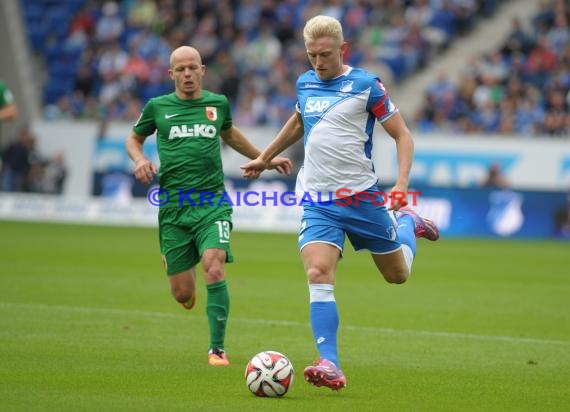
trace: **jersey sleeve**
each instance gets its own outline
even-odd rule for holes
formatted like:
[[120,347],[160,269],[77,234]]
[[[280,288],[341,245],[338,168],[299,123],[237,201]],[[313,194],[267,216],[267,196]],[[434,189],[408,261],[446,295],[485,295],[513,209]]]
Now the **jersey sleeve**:
[[295,88],[297,100],[295,104],[295,110],[298,114],[302,114],[301,109],[301,105],[299,99],[301,92],[302,79],[308,74],[305,72],[298,77],[295,84]]
[[142,136],[148,136],[153,134],[156,129],[156,125],[154,113],[154,106],[152,98],[144,107],[142,112],[133,128],[133,130],[137,135]]
[[375,78],[373,83],[369,100],[369,111],[381,122],[383,122],[399,111],[398,109],[391,100],[390,96],[379,78]]
[[0,83],[0,107],[4,107],[14,103],[14,98],[10,90],[6,85],[5,83],[1,82]]
[[231,109],[228,99],[224,95],[224,101],[223,108],[225,112],[224,120],[221,127],[222,130],[227,130],[231,128],[233,124]]

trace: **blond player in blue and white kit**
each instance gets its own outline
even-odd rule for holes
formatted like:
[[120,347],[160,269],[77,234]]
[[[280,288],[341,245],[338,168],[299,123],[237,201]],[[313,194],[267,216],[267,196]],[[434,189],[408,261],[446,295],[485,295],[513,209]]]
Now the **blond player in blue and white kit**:
[[[308,58],[313,68],[300,76],[296,83],[297,101],[296,112],[286,123],[276,137],[258,158],[242,166],[244,178],[257,178],[275,156],[304,137],[305,158],[297,179],[297,193],[310,201],[305,202],[299,237],[299,246],[308,281],[310,296],[310,317],[313,335],[321,359],[304,369],[304,377],[311,384],[338,390],[346,387],[346,378],[340,367],[337,347],[338,313],[334,292],[337,263],[342,256],[345,234],[355,250],[368,250],[377,268],[389,283],[403,283],[409,278],[416,249],[416,237],[423,237],[433,241],[438,239],[439,233],[434,223],[410,210],[403,194],[407,194],[409,175],[413,159],[414,143],[410,132],[378,76],[344,64],[343,57],[349,47],[344,40],[340,22],[329,16],[317,16],[307,21],[303,32]],[[385,199],[379,193],[378,180],[371,157],[375,121],[380,122],[388,134],[395,140],[398,160],[397,178],[391,193],[396,194],[386,208]],[[391,220],[389,209],[396,211],[397,225]],[[316,199],[334,200],[320,203]]]

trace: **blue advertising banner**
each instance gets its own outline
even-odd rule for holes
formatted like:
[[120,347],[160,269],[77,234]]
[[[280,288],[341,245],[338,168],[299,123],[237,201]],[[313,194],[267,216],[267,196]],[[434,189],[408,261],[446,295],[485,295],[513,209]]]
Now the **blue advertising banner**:
[[[563,192],[552,192],[501,190],[482,188],[443,188],[424,186],[411,188],[408,200],[411,207],[434,220],[439,226],[443,237],[488,237],[511,238],[553,238],[570,239],[570,194]],[[252,182],[242,179],[228,179],[228,186],[243,193],[258,188],[260,181]],[[294,187],[294,180],[272,180],[290,192]],[[271,181],[266,181],[265,187],[271,191]],[[292,222],[292,227],[298,227],[299,222]],[[385,192],[389,192],[390,187],[384,187]],[[271,205],[274,207],[285,205]]]
[[418,196],[418,208],[420,212],[435,219],[440,227],[442,235],[447,236],[475,237],[540,238],[558,237],[570,239],[570,202],[568,194],[563,192],[549,192],[479,189],[462,189],[422,187]]

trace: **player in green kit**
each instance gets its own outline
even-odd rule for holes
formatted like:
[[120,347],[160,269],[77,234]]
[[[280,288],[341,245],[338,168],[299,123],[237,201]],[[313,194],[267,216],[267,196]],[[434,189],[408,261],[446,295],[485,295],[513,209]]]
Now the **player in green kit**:
[[[187,309],[192,309],[196,302],[196,264],[202,263],[207,293],[206,311],[210,329],[209,364],[217,366],[224,366],[229,364],[224,348],[225,333],[229,309],[229,297],[224,267],[224,263],[233,261],[230,245],[232,207],[228,200],[224,201],[225,186],[220,147],[220,137],[228,145],[241,154],[253,160],[261,153],[233,123],[229,103],[225,96],[202,89],[202,79],[206,71],[198,50],[188,46],[182,46],[171,52],[169,73],[175,85],[175,92],[148,100],[126,143],[127,152],[135,164],[134,174],[139,181],[149,184],[157,172],[161,192],[159,218],[159,236],[161,253],[170,284],[173,297]],[[144,156],[142,149],[145,138],[157,131],[157,145],[160,162],[160,170]],[[290,174],[292,167],[290,160],[279,156],[270,165],[281,173]]]

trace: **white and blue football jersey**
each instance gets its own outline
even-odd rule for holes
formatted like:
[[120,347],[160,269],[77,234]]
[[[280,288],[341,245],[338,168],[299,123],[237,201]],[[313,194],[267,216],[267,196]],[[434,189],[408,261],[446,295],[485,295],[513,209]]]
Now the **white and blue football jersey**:
[[364,191],[376,183],[378,179],[371,159],[373,131],[376,120],[383,122],[399,111],[391,101],[379,77],[363,70],[350,67],[348,71],[334,79],[321,81],[312,69],[298,77],[296,86],[297,96],[297,110],[302,116],[304,127],[304,141],[305,155],[304,162],[297,177],[296,191],[299,197],[308,192],[312,198],[337,199],[335,192],[340,189],[348,189],[354,192]]

